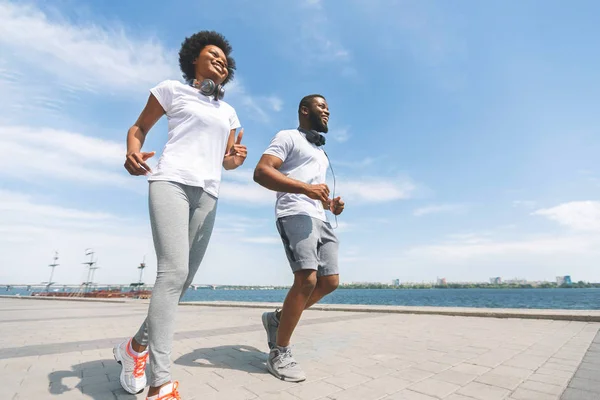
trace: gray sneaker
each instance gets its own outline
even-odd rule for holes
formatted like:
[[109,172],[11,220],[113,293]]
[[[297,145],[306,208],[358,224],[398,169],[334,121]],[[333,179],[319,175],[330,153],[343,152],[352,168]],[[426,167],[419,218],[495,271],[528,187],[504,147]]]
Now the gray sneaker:
[[295,360],[292,355],[290,346],[286,348],[274,347],[270,353],[267,362],[267,368],[270,373],[280,380],[291,382],[300,382],[306,380],[306,375]]
[[266,312],[262,314],[262,322],[265,329],[267,333],[268,345],[270,350],[276,346],[277,330],[279,326],[279,320],[276,315],[277,310],[274,312]]

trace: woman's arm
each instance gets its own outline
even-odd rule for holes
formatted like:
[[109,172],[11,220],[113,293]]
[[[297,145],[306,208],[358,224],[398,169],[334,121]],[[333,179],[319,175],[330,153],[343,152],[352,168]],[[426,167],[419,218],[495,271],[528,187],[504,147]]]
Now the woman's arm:
[[134,125],[128,130],[127,139],[127,148],[126,161],[124,166],[131,175],[144,175],[152,171],[145,161],[151,157],[154,156],[155,152],[140,152],[144,143],[146,135],[154,125],[165,113],[165,111],[153,94],[150,94],[148,101]]

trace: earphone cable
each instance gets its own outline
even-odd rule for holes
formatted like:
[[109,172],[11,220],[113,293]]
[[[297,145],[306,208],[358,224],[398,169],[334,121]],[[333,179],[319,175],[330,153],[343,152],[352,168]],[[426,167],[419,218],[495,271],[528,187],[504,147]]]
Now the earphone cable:
[[[335,200],[336,184],[336,179],[333,167],[330,159],[326,151],[323,149],[324,154],[325,154],[328,161],[329,167],[332,173],[333,181],[332,201],[334,198]],[[336,224],[334,228],[332,229],[337,229],[338,227],[338,223],[337,216],[338,215],[334,214],[335,224]]]

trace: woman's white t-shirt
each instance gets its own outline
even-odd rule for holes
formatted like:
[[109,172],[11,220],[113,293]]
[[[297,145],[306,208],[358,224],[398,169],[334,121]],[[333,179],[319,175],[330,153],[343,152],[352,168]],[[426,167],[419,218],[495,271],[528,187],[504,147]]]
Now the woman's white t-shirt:
[[149,181],[166,180],[176,182],[191,186],[201,187],[210,194],[218,198],[222,172],[222,165],[231,129],[236,129],[241,126],[234,108],[222,100],[217,101],[212,97],[205,96],[196,89],[183,83],[172,80],[165,80],[150,90],[164,109],[168,119],[168,139],[157,166],[149,177]]

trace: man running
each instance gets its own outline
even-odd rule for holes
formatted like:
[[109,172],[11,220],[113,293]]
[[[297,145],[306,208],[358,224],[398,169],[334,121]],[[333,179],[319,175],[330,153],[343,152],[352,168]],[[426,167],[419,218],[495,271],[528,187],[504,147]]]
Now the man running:
[[303,312],[338,287],[339,280],[338,259],[338,241],[326,216],[325,209],[338,216],[344,210],[344,203],[340,197],[329,199],[330,190],[325,183],[329,160],[322,147],[325,143],[325,138],[321,133],[328,133],[329,108],[324,96],[314,94],[304,97],[300,102],[298,111],[299,125],[298,129],[284,130],[277,133],[260,159],[254,173],[254,180],[261,185],[277,192],[276,209],[277,226],[294,276],[294,282],[285,299],[282,310],[263,313],[262,320],[267,332],[270,351],[267,363],[268,371],[281,380],[296,382],[304,381],[307,377],[291,354],[290,340]]

